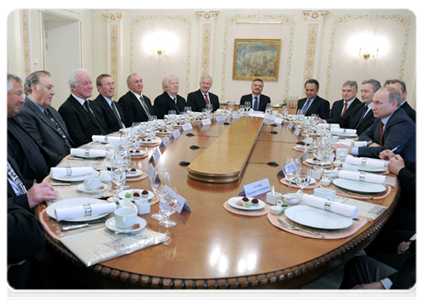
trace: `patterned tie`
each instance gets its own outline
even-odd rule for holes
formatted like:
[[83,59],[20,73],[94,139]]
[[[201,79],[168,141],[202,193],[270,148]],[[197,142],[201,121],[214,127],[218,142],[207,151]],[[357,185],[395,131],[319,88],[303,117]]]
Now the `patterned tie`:
[[19,195],[26,194],[27,190],[24,185],[22,181],[13,169],[9,162],[7,162],[7,174],[8,180],[16,194],[17,195]]
[[57,122],[53,117],[48,110],[48,108],[47,107],[44,111],[45,114],[48,119],[52,122],[56,129],[62,137],[64,140],[69,150],[70,148],[71,150],[71,146],[66,136],[61,128]]
[[119,116],[116,108],[115,105],[114,101],[112,99],[111,106],[112,110],[119,124],[120,128],[124,128],[123,127],[121,120]]
[[305,115],[307,111],[311,101],[312,100],[308,99],[307,100],[301,111],[304,115]]
[[209,104],[209,100],[207,94],[204,94],[206,104],[208,105]]
[[93,118],[94,121],[97,126],[99,127],[101,134],[106,134],[106,133],[101,125],[97,119],[94,113],[91,108],[90,109],[89,102],[91,100],[85,100],[83,105],[85,109],[88,113],[91,118]]
[[341,117],[344,115],[347,109],[347,107],[348,103],[346,101],[344,107],[344,108],[341,114]]
[[179,114],[180,113],[177,100],[177,97],[175,97],[174,100],[176,108],[176,113]]
[[254,102],[253,109],[254,111],[258,111],[258,101],[259,103],[258,98],[256,95],[254,98]]
[[365,105],[364,109],[356,126],[355,125],[355,129],[359,126],[365,115],[367,111],[368,107],[369,106]]
[[380,138],[379,145],[382,146],[383,144],[383,133],[384,125],[382,121],[380,121]]
[[151,115],[149,110],[145,102],[145,101],[141,95],[139,99],[142,106],[148,117],[152,116]]

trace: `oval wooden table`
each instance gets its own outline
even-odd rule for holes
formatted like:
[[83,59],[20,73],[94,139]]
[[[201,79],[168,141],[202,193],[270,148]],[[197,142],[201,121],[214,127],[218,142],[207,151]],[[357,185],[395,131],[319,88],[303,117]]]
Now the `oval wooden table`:
[[[169,170],[173,178],[173,186],[177,188],[179,194],[187,200],[191,210],[173,214],[170,219],[177,221],[177,226],[170,228],[164,228],[148,215],[141,215],[147,222],[147,228],[167,234],[171,238],[168,242],[149,247],[87,268],[57,240],[47,235],[48,244],[69,263],[69,271],[84,282],[99,288],[223,289],[256,288],[286,289],[299,287],[315,280],[336,269],[362,249],[373,239],[390,216],[396,204],[398,192],[395,187],[389,196],[381,200],[371,200],[377,204],[383,205],[389,208],[374,222],[369,222],[355,234],[349,238],[326,240],[302,237],[277,228],[270,223],[266,216],[251,217],[234,214],[224,209],[223,204],[230,198],[238,195],[244,185],[268,178],[271,186],[275,186],[276,192],[287,193],[287,187],[281,184],[277,174],[281,168],[284,156],[301,156],[300,152],[291,149],[299,139],[286,125],[273,126],[265,121],[261,126],[239,180],[229,183],[213,183],[200,181],[189,178],[187,166],[180,166],[180,161],[193,162],[227,131],[233,126],[222,123],[205,126],[194,125],[192,130],[183,132],[165,148],[161,148],[163,153],[155,168]],[[148,179],[127,183],[132,188],[151,189]],[[148,158],[135,160],[138,168],[146,171],[149,165]],[[208,163],[212,166],[218,163],[219,158],[215,156]],[[159,204],[151,206],[151,214],[158,212]],[[227,149],[218,154],[223,158],[227,155]],[[276,162],[280,166],[270,166],[267,162]],[[257,197],[265,202],[265,194]],[[39,205],[38,213],[46,207]],[[192,145],[200,147],[192,150]]]

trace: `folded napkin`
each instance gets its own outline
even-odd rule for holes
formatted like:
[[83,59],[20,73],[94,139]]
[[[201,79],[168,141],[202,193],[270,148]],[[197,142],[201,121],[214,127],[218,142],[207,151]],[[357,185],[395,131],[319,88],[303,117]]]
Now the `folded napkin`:
[[109,136],[97,135],[93,135],[92,138],[93,141],[95,141],[103,143],[116,142],[120,141],[120,137],[116,136]]
[[88,217],[91,216],[108,213],[115,211],[117,207],[116,203],[109,203],[105,202],[104,204],[78,204],[74,206],[62,207],[56,208],[55,211],[56,220],[58,221],[71,219],[80,218],[86,216]]
[[350,180],[361,181],[371,183],[385,184],[385,180],[386,176],[377,174],[368,173],[360,172],[356,172],[343,170],[339,170],[338,175],[339,178],[350,179]]
[[[330,210],[331,212],[339,214],[348,217],[352,218],[356,218],[358,213],[358,208],[354,206],[338,202],[333,202],[316,196],[305,194],[303,194],[302,198],[302,202],[303,204],[318,208],[325,210]],[[327,202],[330,203],[330,204],[329,208],[326,204]]]
[[331,128],[331,132],[333,133],[344,134],[356,134],[356,129],[349,129],[335,128]]
[[347,155],[349,156],[346,156],[345,162],[354,165],[367,166],[373,168],[388,168],[388,164],[389,162],[384,160],[371,158],[365,158],[355,157],[351,155]]
[[324,128],[339,128],[339,124],[334,124],[336,123],[332,124],[322,123],[321,124],[317,124],[317,127]]
[[97,157],[106,156],[106,150],[96,149],[79,149],[72,148],[70,152],[71,155],[82,157]]
[[87,175],[91,175],[94,171],[92,167],[52,167],[50,171],[50,176],[54,178],[61,177],[74,177]]
[[339,140],[335,145],[337,144],[341,144],[352,147],[367,147],[367,141],[359,141],[343,140]]

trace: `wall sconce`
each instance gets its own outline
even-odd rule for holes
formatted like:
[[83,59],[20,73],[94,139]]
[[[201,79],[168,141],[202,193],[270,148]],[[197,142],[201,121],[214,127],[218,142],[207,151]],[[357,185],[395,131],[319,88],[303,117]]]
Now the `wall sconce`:
[[376,43],[372,40],[366,40],[363,42],[363,46],[361,46],[359,52],[359,56],[364,58],[367,59],[371,56],[373,57],[377,57],[379,52],[379,50],[375,44]]
[[158,40],[157,38],[156,44],[157,45],[153,46],[153,52],[155,52],[160,55],[160,54],[164,53],[166,49],[165,45],[161,42],[160,37]]
[[145,37],[143,43],[144,47],[144,51],[147,53],[156,54],[160,55],[165,53],[168,54],[174,53],[178,47],[179,43],[176,35],[172,33],[166,32],[157,32],[149,35]]

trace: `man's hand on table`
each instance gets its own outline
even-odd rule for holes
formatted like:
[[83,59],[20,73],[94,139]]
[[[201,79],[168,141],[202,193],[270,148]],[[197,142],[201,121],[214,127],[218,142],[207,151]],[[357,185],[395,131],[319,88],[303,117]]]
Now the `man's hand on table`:
[[401,169],[405,167],[405,164],[403,158],[399,155],[394,155],[390,160],[390,161],[388,165],[388,170],[396,175],[398,175]]
[[53,186],[47,183],[41,183],[31,187],[27,192],[27,196],[30,209],[31,208],[35,207],[35,206],[44,201],[54,200],[56,197]]
[[341,148],[348,149],[348,153],[351,154],[352,154],[352,147],[342,144],[335,144],[335,149]]

